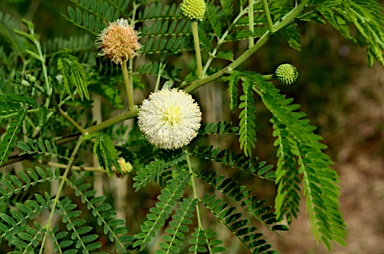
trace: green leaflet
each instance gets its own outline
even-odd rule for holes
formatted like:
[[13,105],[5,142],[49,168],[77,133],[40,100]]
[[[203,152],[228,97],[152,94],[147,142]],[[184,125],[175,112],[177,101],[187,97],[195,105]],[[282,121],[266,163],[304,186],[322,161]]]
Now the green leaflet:
[[212,123],[204,124],[204,122],[199,130],[199,135],[210,135],[214,134],[231,135],[238,135],[238,127],[233,127],[231,122],[228,123],[224,121],[225,122]]
[[275,251],[271,252],[270,248],[273,247],[265,240],[260,238],[263,234],[256,232],[257,228],[249,225],[250,221],[245,219],[241,213],[237,213],[237,209],[234,207],[228,205],[228,203],[222,202],[221,198],[217,199],[214,194],[210,196],[206,194],[202,199],[202,203],[235,235],[239,238],[246,247],[253,253],[263,253],[267,251],[270,253],[278,253]]
[[289,229],[284,225],[279,224],[275,218],[276,216],[271,207],[264,204],[267,203],[263,200],[261,200],[256,196],[250,195],[251,191],[244,186],[239,186],[237,181],[233,179],[224,177],[216,172],[209,170],[202,170],[198,173],[198,177],[205,181],[212,186],[217,190],[221,192],[228,197],[239,206],[245,210],[251,215],[258,220],[265,226],[270,230],[274,232],[280,231],[278,230],[285,231]]
[[58,180],[60,175],[58,170],[53,171],[49,169],[44,170],[39,167],[34,168],[36,169],[27,168],[26,173],[22,171],[18,171],[18,176],[12,175],[7,175],[0,179],[0,202],[6,202],[12,198],[15,195],[22,191],[26,191],[33,186],[37,184],[46,182],[50,182],[54,180]]
[[88,92],[86,74],[83,67],[75,56],[71,55],[69,50],[61,50],[57,52],[53,55],[52,59],[56,64],[58,72],[62,75],[63,79],[63,83],[62,84],[67,93],[71,96],[72,100],[74,100],[75,88],[82,101],[84,97],[89,100],[89,96]]
[[240,72],[234,70],[230,77],[230,80],[228,86],[228,90],[230,101],[230,108],[232,111],[233,112],[237,106],[238,102],[238,87],[237,87],[241,77],[240,76]]
[[276,179],[275,181],[278,186],[277,195],[275,201],[276,216],[277,220],[282,221],[285,216],[289,225],[295,217],[296,218],[299,211],[300,203],[300,179],[299,172],[297,169],[297,164],[294,156],[297,155],[297,144],[289,135],[286,129],[285,125],[279,123],[279,122],[275,117],[271,119],[274,131],[273,135],[276,139],[274,145],[278,148],[277,151],[278,163],[277,161]]
[[16,141],[18,140],[18,135],[20,131],[21,126],[26,116],[27,112],[26,110],[19,110],[16,116],[14,117],[6,131],[6,132],[2,139],[0,143],[0,166],[5,163],[8,159],[8,156],[12,151]]
[[191,245],[188,251],[195,254],[208,252],[208,248],[211,249],[211,253],[222,252],[226,251],[227,249],[221,246],[220,245],[224,242],[215,238],[217,234],[218,233],[214,232],[212,227],[206,228],[208,229],[195,228],[195,230],[192,234],[192,238],[189,242]]
[[100,166],[107,172],[109,177],[111,177],[114,175],[114,171],[120,172],[121,170],[120,164],[118,163],[119,155],[118,157],[118,152],[116,149],[110,136],[104,134],[98,133],[97,132],[94,136],[95,138],[95,142],[93,148],[93,153],[97,156]]
[[44,211],[52,204],[52,200],[47,192],[43,196],[37,193],[35,193],[34,197],[22,203],[20,202],[16,203],[16,207],[12,208],[10,214],[0,213],[1,222],[0,223],[0,239],[5,239],[9,241],[14,245],[20,248],[22,245],[24,249],[33,250],[33,247],[37,247],[41,239],[44,232],[39,223],[35,221],[35,229],[27,224],[28,220],[33,219],[35,215],[39,215]]
[[183,201],[179,203],[180,208],[176,210],[176,213],[172,217],[173,220],[169,223],[170,227],[165,230],[167,235],[162,236],[163,242],[158,245],[162,248],[156,251],[156,254],[173,253],[175,252],[178,253],[180,252],[180,244],[181,246],[185,237],[185,233],[189,233],[189,229],[187,225],[192,223],[193,214],[195,210],[197,203],[197,199],[193,199],[192,197],[188,197],[183,199]]
[[133,185],[137,192],[141,187],[145,187],[149,181],[151,181],[165,170],[169,168],[186,159],[187,155],[186,153],[182,153],[181,155],[174,158],[166,162],[162,159],[159,159],[155,158],[155,160],[146,165],[145,166],[145,167],[138,170],[136,174],[138,174],[132,179],[136,182]]
[[[68,184],[74,191],[75,189],[75,194],[81,198],[81,202],[87,205],[87,209],[92,211],[92,215],[97,219],[97,224],[104,227],[104,234],[108,236],[109,241],[115,242],[116,250],[120,253],[126,253],[128,246],[131,242],[133,240],[131,236],[127,236],[128,229],[125,225],[124,221],[120,219],[116,219],[116,213],[113,211],[112,206],[105,202],[106,198],[105,196],[96,196],[96,191],[92,189],[89,183],[83,183],[84,179],[82,178],[78,178],[75,174],[68,180]],[[70,230],[68,227],[72,228],[76,223],[67,224],[67,229]],[[82,244],[80,240],[78,244]],[[96,247],[95,244],[92,248]]]
[[227,166],[241,170],[247,172],[264,179],[271,180],[275,179],[275,172],[270,170],[274,167],[268,164],[267,166],[265,161],[261,161],[256,157],[251,158],[242,154],[236,153],[231,151],[227,149],[222,150],[219,148],[215,148],[212,146],[198,146],[194,148],[192,154],[205,159],[215,161]]
[[[58,208],[60,213],[63,217],[63,222],[66,223],[66,229],[70,232],[72,232],[71,236],[72,246],[75,242],[75,249],[81,249],[83,253],[91,253],[96,250],[102,246],[101,242],[95,242],[100,237],[96,234],[88,234],[93,228],[89,226],[85,226],[86,220],[78,218],[81,214],[81,210],[75,210],[77,205],[72,203],[68,197],[59,202]],[[62,247],[64,247],[59,244],[55,246],[58,250]]]
[[239,126],[239,135],[240,149],[243,149],[246,156],[251,156],[252,150],[255,146],[256,140],[256,132],[255,113],[256,111],[254,105],[253,94],[251,82],[247,79],[245,79],[242,84],[243,88],[243,95],[240,96],[240,103],[238,106],[240,110],[239,119],[240,119]]
[[172,208],[181,197],[187,184],[190,179],[190,175],[184,172],[180,172],[180,173],[176,178],[171,180],[167,187],[163,189],[158,197],[158,201],[155,206],[151,208],[148,217],[147,215],[148,220],[143,223],[141,227],[142,232],[134,235],[135,241],[133,245],[134,248],[138,248],[141,252],[142,251],[150,239],[155,236],[155,232],[164,226],[165,222],[170,215]]

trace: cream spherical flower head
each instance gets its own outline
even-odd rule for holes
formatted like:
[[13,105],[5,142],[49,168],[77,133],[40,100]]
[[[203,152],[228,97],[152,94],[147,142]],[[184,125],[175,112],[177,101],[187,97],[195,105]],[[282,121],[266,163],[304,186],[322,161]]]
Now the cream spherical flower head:
[[141,45],[138,41],[138,34],[128,22],[126,19],[119,19],[112,23],[101,32],[96,42],[100,45],[101,50],[100,54],[110,59],[117,64],[121,64],[126,61],[133,58],[136,55],[138,55],[138,51],[141,47]]
[[192,20],[197,20],[202,21],[204,17],[206,10],[206,2],[205,4],[204,0],[184,0],[181,5],[181,10],[183,14],[184,15],[188,18]]
[[197,136],[197,132],[200,127],[201,113],[199,106],[190,95],[181,90],[173,89],[172,90],[164,89],[150,95],[148,99],[144,100],[138,115],[138,124],[140,129],[145,135],[148,141],[159,148],[166,149],[175,149],[180,148],[190,143],[191,140]]

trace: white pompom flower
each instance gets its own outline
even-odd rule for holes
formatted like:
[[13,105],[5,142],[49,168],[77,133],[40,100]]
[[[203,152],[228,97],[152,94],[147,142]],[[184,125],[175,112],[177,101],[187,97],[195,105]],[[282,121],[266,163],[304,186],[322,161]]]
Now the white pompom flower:
[[194,100],[191,95],[181,90],[173,89],[172,90],[164,89],[150,95],[148,99],[144,100],[138,115],[138,124],[140,129],[145,135],[147,140],[152,144],[159,148],[166,149],[175,149],[180,148],[190,143],[193,138],[195,138],[200,127],[201,117],[201,113],[199,105]]

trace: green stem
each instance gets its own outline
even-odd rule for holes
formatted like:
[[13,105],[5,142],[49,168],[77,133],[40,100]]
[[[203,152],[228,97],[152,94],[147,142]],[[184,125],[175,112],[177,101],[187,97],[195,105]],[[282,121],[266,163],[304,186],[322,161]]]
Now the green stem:
[[162,72],[164,71],[165,65],[166,64],[161,63],[160,62],[159,67],[157,78],[155,87],[154,92],[157,92],[159,88],[161,77]]
[[87,134],[91,134],[104,129],[117,123],[128,119],[136,117],[138,113],[138,109],[135,108],[131,111],[125,111],[125,112],[121,114],[104,121],[98,124],[88,128],[84,130],[84,133]]
[[303,1],[288,13],[284,16],[280,22],[277,22],[273,25],[274,29],[275,32],[281,29],[290,23],[293,19],[297,17],[297,16],[304,8],[310,1],[311,0],[303,0]]
[[126,61],[123,61],[122,66],[122,70],[124,78],[125,87],[127,96],[128,104],[128,108],[131,112],[132,111],[134,107],[133,98],[133,87],[128,74],[127,63]]
[[60,197],[69,172],[73,164],[74,160],[75,157],[81,145],[82,141],[82,136],[80,136],[76,145],[71,155],[70,161],[69,162],[61,178],[61,181],[54,200],[53,203],[51,210],[50,215],[46,224],[45,227],[47,231],[43,238],[41,247],[39,253],[41,254],[44,248],[46,239],[49,231],[51,230],[51,222],[57,205]]
[[[191,183],[193,191],[194,198],[197,199],[198,199],[197,191],[196,188],[194,179],[194,175],[191,164],[189,157],[189,155],[188,151],[185,150],[185,152],[187,155],[187,157],[186,158],[189,170],[189,172],[191,175]],[[203,229],[199,208],[199,204],[197,203],[196,209],[196,213],[198,222],[198,225],[199,229]]]
[[197,21],[192,21],[191,25],[192,29],[193,36],[194,40],[194,45],[195,49],[196,59],[197,65],[198,77],[200,80],[203,79],[202,62],[200,46],[199,38],[198,33],[198,26]]
[[245,9],[241,11],[229,26],[222,36],[218,40],[217,44],[214,50],[211,52],[210,57],[207,61],[204,67],[203,73],[205,74],[207,71],[211,63],[215,57],[220,47],[225,41],[225,40],[229,33],[232,29],[237,23],[243,15],[247,13],[248,9],[249,8],[245,8]]
[[193,82],[183,90],[188,93],[206,84],[219,78],[225,74],[234,70],[235,69],[246,60],[251,56],[268,41],[269,37],[269,31],[268,31],[260,38],[254,46],[246,51],[238,58],[236,60],[220,71],[215,73],[208,77],[201,80],[198,80]]
[[85,131],[76,121],[71,118],[67,112],[65,112],[58,106],[57,108],[60,114],[65,118],[73,125],[83,134],[85,133]]
[[251,33],[251,35],[249,37],[249,48],[253,47],[254,45],[254,36],[253,38],[254,30],[254,0],[249,0],[249,10],[248,14],[249,24],[249,30]]
[[274,33],[274,29],[273,24],[270,13],[268,4],[267,0],[263,0],[264,9],[268,24],[269,29],[271,34]]

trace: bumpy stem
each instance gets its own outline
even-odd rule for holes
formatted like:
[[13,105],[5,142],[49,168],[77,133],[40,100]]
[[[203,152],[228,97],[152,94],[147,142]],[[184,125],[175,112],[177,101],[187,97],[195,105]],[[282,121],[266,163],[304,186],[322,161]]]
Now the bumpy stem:
[[194,43],[196,58],[197,65],[198,77],[199,79],[203,79],[203,75],[202,62],[200,46],[199,38],[198,33],[198,26],[197,21],[193,21],[191,24],[194,41]]
[[42,241],[42,243],[39,254],[40,253],[41,254],[44,248],[46,239],[49,231],[51,230],[51,222],[57,205],[60,197],[69,172],[72,167],[74,160],[75,157],[81,145],[82,141],[82,136],[80,136],[76,145],[71,155],[71,157],[63,174],[61,178],[61,181],[54,200],[52,206],[49,218],[45,226],[46,229],[48,229]]
[[125,61],[123,61],[122,66],[122,70],[124,78],[125,87],[127,96],[128,104],[128,108],[131,112],[132,111],[134,107],[133,98],[133,87],[129,77],[127,66],[127,62]]

